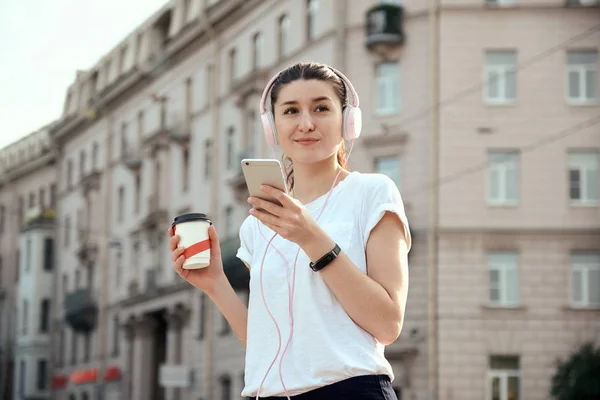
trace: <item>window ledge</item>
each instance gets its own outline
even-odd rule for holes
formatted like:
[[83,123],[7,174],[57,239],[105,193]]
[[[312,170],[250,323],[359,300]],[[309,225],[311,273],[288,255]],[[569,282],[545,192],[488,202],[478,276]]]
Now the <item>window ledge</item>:
[[494,304],[488,303],[486,304],[482,304],[481,308],[484,310],[495,310],[514,311],[512,310],[521,311],[526,311],[527,307],[523,305],[508,305]]
[[573,208],[580,208],[584,209],[591,208],[595,208],[600,207],[600,203],[596,202],[592,203],[593,202],[583,202],[581,203],[569,203],[569,206]]
[[570,107],[592,108],[597,108],[600,104],[600,103],[596,102],[581,102],[571,101],[567,101],[566,104]]
[[494,209],[500,209],[505,208],[510,209],[514,209],[519,207],[519,203],[488,203],[490,202],[486,203],[489,208]]
[[487,107],[492,108],[515,108],[519,105],[515,102],[501,102],[487,101],[487,100],[483,102]]
[[570,305],[565,305],[563,308],[564,311],[569,312],[574,312],[572,311],[579,312],[600,312],[600,305],[594,305],[580,306],[572,305],[568,304]]

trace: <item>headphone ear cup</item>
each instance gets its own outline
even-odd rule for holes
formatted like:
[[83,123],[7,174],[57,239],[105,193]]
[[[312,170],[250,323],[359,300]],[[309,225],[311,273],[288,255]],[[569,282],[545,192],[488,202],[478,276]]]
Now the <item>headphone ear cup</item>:
[[277,145],[277,140],[275,128],[274,120],[273,116],[271,112],[267,111],[267,112],[261,115],[261,120],[266,141],[268,145],[273,146]]
[[357,139],[360,135],[362,128],[362,114],[360,108],[349,105],[344,108],[343,115],[343,136],[345,140],[353,140]]

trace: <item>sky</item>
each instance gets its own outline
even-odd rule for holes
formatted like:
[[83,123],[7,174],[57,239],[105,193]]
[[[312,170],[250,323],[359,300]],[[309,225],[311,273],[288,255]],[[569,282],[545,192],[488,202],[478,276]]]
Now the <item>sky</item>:
[[76,71],[88,69],[169,0],[33,0],[0,0],[0,149],[60,117],[67,88],[75,79]]

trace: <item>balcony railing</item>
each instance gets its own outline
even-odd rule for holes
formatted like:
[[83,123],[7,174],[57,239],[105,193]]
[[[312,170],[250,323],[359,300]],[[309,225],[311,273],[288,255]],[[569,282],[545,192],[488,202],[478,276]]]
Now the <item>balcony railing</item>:
[[97,321],[98,307],[90,289],[79,289],[67,294],[65,305],[65,316],[66,322],[70,325],[72,329],[78,332],[88,332],[95,328]]
[[378,45],[400,45],[404,43],[403,20],[403,10],[402,6],[393,4],[379,4],[369,9],[366,14],[365,34],[366,44],[367,48],[371,49]]

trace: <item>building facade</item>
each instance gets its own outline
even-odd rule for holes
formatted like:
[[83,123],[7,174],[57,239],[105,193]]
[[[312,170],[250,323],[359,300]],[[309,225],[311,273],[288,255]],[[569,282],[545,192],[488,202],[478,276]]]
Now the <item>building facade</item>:
[[181,0],[168,3],[87,71],[80,71],[67,93],[64,112],[51,134],[58,149],[57,270],[55,350],[52,385],[55,399],[149,399],[237,399],[243,386],[244,350],[212,303],[174,274],[168,251],[166,230],[175,215],[190,211],[209,213],[220,235],[227,274],[242,298],[247,298],[248,273],[234,255],[238,246],[237,229],[247,214],[245,186],[239,167],[241,157],[270,157],[270,151],[263,139],[258,104],[264,84],[280,69],[299,60],[316,60],[336,66],[351,79],[362,100],[363,134],[352,149],[351,169],[386,173],[401,187],[415,241],[410,256],[410,289],[404,333],[386,350],[397,377],[393,384],[402,398],[527,399],[547,399],[554,359],[567,356],[578,342],[600,339],[600,225],[598,119],[599,8],[580,2],[444,1],[432,15],[424,2],[370,1]]
[[0,150],[0,390],[0,399],[48,398],[50,388],[49,365],[51,354],[51,315],[54,279],[53,249],[55,190],[55,157],[49,137],[49,125]]

